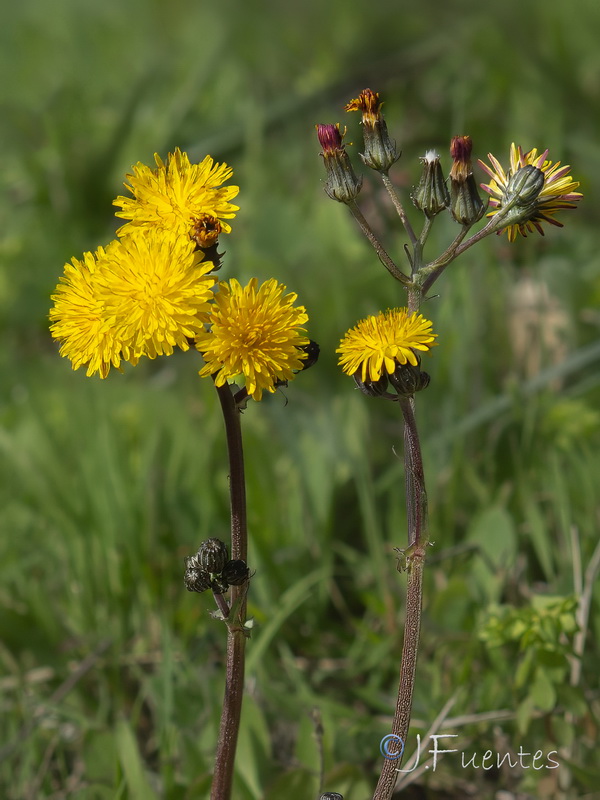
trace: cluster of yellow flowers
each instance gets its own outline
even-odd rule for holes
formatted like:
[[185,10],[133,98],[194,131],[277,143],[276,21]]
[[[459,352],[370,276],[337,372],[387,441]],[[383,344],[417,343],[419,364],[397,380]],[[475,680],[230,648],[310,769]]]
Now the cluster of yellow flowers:
[[177,149],[164,163],[157,154],[155,169],[138,162],[125,185],[134,197],[117,197],[118,217],[128,220],[117,232],[118,239],[65,265],[64,274],[52,297],[54,304],[50,312],[52,336],[61,343],[60,353],[71,360],[74,369],[87,365],[87,376],[97,373],[104,379],[112,366],[120,370],[122,360],[135,366],[141,358],[172,354],[176,346],[187,351],[192,344],[204,355],[206,363],[200,375],[216,375],[217,386],[242,374],[248,394],[260,401],[264,389],[273,392],[279,382],[289,380],[301,369],[308,340],[302,327],[308,318],[304,308],[293,306],[297,296],[271,278],[257,290],[256,278],[243,288],[236,280],[218,283],[211,273],[216,266],[205,258],[205,251],[216,243],[219,233],[232,230],[226,220],[234,218],[238,207],[229,202],[238,194],[239,187],[222,185],[233,175],[227,164],[216,164],[209,155],[200,164],[191,164],[188,155]]
[[[198,374],[214,377],[217,386],[242,375],[248,395],[260,401],[263,391],[274,392],[280,383],[291,380],[306,362],[309,341],[302,326],[309,320],[304,307],[293,305],[298,297],[272,278],[259,287],[255,278],[244,288],[235,279],[219,283],[211,273],[216,267],[205,255],[217,242],[219,234],[232,231],[226,220],[234,218],[238,207],[229,202],[238,195],[239,187],[226,184],[232,174],[231,168],[207,156],[200,164],[191,164],[187,154],[176,149],[164,163],[157,154],[155,169],[138,162],[125,185],[133,196],[116,198],[117,216],[128,221],[117,231],[118,239],[65,265],[64,274],[52,298],[54,305],[50,312],[52,336],[61,343],[60,354],[69,358],[74,369],[87,365],[87,375],[107,376],[112,365],[119,370],[122,360],[135,366],[140,358],[171,354],[176,347],[186,351],[193,345],[203,354],[205,365]],[[361,321],[344,336],[337,351],[343,371],[373,384],[403,364],[418,364],[416,351],[426,352],[435,344],[430,321],[405,309],[393,309]],[[543,183],[528,214],[503,228],[511,241],[536,229],[543,234],[542,223],[561,225],[553,218],[557,211],[573,207],[581,196],[567,166],[561,168],[535,149],[526,153],[512,144],[509,170],[505,172],[498,160],[489,153],[490,167],[480,162],[492,180],[481,187],[491,195],[489,216],[498,215],[511,200],[512,180],[522,167],[535,168]],[[339,126],[318,126],[325,155],[339,155],[344,150]],[[368,123],[373,113],[373,103],[365,105]]]

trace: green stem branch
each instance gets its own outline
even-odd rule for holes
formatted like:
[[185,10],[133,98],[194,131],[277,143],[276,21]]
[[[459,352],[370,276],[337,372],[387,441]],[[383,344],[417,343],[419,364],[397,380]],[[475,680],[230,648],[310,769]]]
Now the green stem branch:
[[381,174],[382,180],[408,236],[410,241],[413,246],[417,243],[417,238],[394,186],[387,173],[383,172]]
[[408,276],[403,273],[397,266],[386,251],[375,235],[355,201],[347,204],[349,209],[357,222],[363,233],[369,241],[375,250],[381,262],[395,279],[406,285],[410,283]]

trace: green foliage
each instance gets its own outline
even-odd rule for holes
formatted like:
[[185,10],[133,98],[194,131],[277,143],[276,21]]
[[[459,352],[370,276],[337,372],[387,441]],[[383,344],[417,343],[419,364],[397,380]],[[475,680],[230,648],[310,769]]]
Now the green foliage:
[[[362,397],[336,367],[334,351],[343,332],[366,314],[404,302],[342,208],[324,196],[314,123],[344,121],[342,105],[368,85],[383,94],[388,123],[404,154],[391,176],[405,194],[419,177],[418,156],[433,145],[445,156],[451,134],[471,133],[477,157],[506,154],[513,139],[571,165],[586,197],[594,194],[600,159],[597,139],[600,5],[580,0],[576,10],[559,0],[509,1],[493,9],[465,0],[452,4],[309,0],[296,6],[269,0],[221,3],[61,0],[49,7],[36,0],[4,7],[0,47],[3,168],[0,180],[0,642],[0,795],[7,800],[71,796],[88,800],[208,797],[223,686],[224,627],[210,619],[211,598],[184,592],[183,561],[208,536],[228,537],[228,479],[219,409],[210,382],[198,380],[199,356],[191,352],[139,366],[105,381],[87,379],[59,358],[46,330],[49,296],[65,261],[113,238],[116,222],[109,206],[131,164],[180,146],[199,158],[208,152],[234,166],[241,210],[225,243],[224,277],[277,277],[298,293],[310,316],[310,335],[322,344],[321,361],[284,391],[244,412],[250,524],[251,612],[257,624],[248,648],[248,684],[235,786],[239,800],[316,797],[320,763],[311,710],[322,712],[325,787],[353,800],[369,797],[380,765],[379,741],[390,729],[400,658],[404,577],[397,572],[394,547],[406,546],[402,471],[400,418],[394,405]],[[418,399],[434,543],[425,574],[425,608],[414,710],[414,731],[424,734],[449,698],[455,699],[448,725],[465,750],[559,750],[560,772],[572,798],[594,790],[600,778],[594,753],[600,712],[596,686],[600,621],[596,591],[589,594],[589,619],[580,617],[586,575],[597,541],[600,444],[597,329],[600,276],[594,203],[584,199],[578,211],[564,213],[565,228],[509,245],[503,238],[485,242],[448,269],[426,307],[441,343],[425,364],[433,383]],[[420,778],[430,795],[463,796],[465,779],[486,799],[501,790],[561,798],[554,771],[474,772],[448,759]],[[366,176],[360,203],[399,262],[404,239],[372,176]],[[456,232],[451,222],[439,220],[426,247],[441,251]],[[533,290],[538,304],[525,314],[519,302]],[[358,121],[351,118],[349,140],[359,143]],[[87,672],[74,671],[90,656]]]

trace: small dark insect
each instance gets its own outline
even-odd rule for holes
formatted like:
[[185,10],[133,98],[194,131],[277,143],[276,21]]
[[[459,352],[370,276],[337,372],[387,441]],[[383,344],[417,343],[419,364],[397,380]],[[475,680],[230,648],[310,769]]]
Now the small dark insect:
[[314,365],[318,360],[320,352],[320,347],[317,342],[313,340],[309,340],[309,343],[299,348],[307,354],[307,357],[303,361],[302,369],[298,371],[303,371]]

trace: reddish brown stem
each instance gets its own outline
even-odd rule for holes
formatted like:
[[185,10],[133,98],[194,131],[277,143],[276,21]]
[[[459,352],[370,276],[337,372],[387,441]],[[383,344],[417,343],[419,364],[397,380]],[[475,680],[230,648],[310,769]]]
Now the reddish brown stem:
[[[225,689],[210,800],[230,800],[232,787],[235,756],[242,706],[244,679],[246,637],[244,631],[246,615],[246,602],[243,598],[237,609],[236,617],[228,626]],[[240,414],[228,384],[217,388],[225,424],[229,462],[230,501],[231,515],[231,559],[247,561],[247,529],[245,479]],[[246,587],[231,586],[231,608],[235,608],[237,600],[245,594]]]

